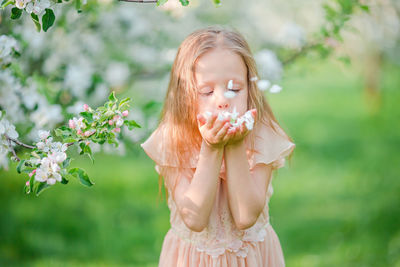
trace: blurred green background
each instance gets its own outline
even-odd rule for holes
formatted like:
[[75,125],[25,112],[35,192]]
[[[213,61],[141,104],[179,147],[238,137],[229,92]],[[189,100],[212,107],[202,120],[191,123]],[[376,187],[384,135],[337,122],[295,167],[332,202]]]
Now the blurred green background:
[[[335,60],[319,61],[304,59],[287,69],[282,84],[284,90],[279,94],[267,95],[268,99],[281,125],[294,140],[297,146],[291,162],[277,172],[273,181],[274,193],[270,202],[271,223],[280,238],[287,266],[400,266],[400,123],[400,67],[387,63],[383,64],[381,78],[381,108],[377,111],[372,109],[364,93],[364,80],[356,66],[344,64]],[[91,188],[83,187],[74,179],[66,186],[58,184],[38,197],[23,195],[23,185],[26,177],[17,175],[13,165],[10,172],[1,171],[0,204],[0,265],[37,266],[156,266],[164,236],[169,228],[169,212],[165,202],[158,199],[158,177],[153,164],[138,145],[124,157],[96,154],[94,166],[86,157],[72,164],[85,168],[96,184]]]
[[[58,183],[38,196],[24,194],[23,188],[28,175],[18,175],[12,161],[8,171],[0,169],[0,266],[157,266],[163,240],[169,228],[169,211],[164,199],[158,199],[158,177],[153,164],[139,145],[155,127],[161,102],[167,88],[170,68],[177,49],[184,37],[196,29],[215,24],[236,28],[245,36],[254,54],[262,53],[255,57],[263,79],[272,79],[284,88],[278,95],[264,92],[279,122],[297,145],[292,160],[274,174],[273,184],[274,192],[270,201],[270,221],[280,239],[287,267],[334,266],[400,266],[400,1],[291,0],[285,1],[224,1],[218,9],[209,1],[193,0],[188,7],[182,8],[178,1],[168,1],[168,5],[159,7],[108,0],[89,0],[80,14],[75,10],[75,1],[54,6],[56,17],[55,25],[46,32],[37,33],[29,15],[24,11],[21,20],[10,20],[11,6],[0,12],[0,33],[15,38],[21,46],[21,56],[12,60],[14,68],[3,68],[0,56],[0,110],[6,110],[11,122],[17,124],[21,140],[32,143],[28,132],[42,129],[53,129],[79,113],[83,103],[96,107],[102,104],[113,89],[119,99],[129,95],[134,100],[131,115],[143,127],[132,132],[122,132],[131,142],[124,146],[125,155],[95,153],[95,165],[86,157],[75,156],[71,165],[84,168],[96,185],[88,189],[72,179],[67,186]],[[359,3],[368,3],[367,12],[351,8]],[[0,168],[4,159],[0,152]]]

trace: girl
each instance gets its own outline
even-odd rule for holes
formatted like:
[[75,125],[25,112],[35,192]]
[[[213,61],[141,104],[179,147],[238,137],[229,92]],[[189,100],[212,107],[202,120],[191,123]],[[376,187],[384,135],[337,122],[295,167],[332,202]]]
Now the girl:
[[[165,236],[159,261],[159,267],[246,266],[252,267],[263,266],[285,266],[284,258],[278,237],[269,222],[269,212],[268,203],[272,193],[271,179],[272,171],[285,165],[285,156],[291,155],[295,145],[279,125],[262,93],[257,87],[254,77],[258,77],[255,62],[248,45],[242,36],[237,32],[214,26],[195,31],[187,37],[179,47],[171,72],[170,80],[159,126],[141,146],[152,160],[156,162],[156,170],[160,175],[160,187],[163,179],[167,192],[171,228]],[[232,114],[233,110],[240,115],[251,115],[254,120],[253,130],[249,118],[239,126],[232,127],[232,121],[222,115]]]

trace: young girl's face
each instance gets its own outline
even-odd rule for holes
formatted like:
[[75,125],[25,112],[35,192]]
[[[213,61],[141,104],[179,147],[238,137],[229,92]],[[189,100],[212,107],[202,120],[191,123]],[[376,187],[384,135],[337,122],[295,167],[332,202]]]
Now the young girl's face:
[[[247,77],[247,68],[241,56],[227,49],[217,48],[207,52],[200,57],[198,59],[195,65],[195,80],[198,92],[198,98],[197,107],[198,113],[204,114],[207,111],[218,113],[222,111],[227,111],[232,112],[235,106],[237,112],[241,115],[247,111],[247,100],[248,96]],[[231,85],[233,86],[228,86],[230,80],[232,80]],[[229,90],[235,93],[227,93]]]

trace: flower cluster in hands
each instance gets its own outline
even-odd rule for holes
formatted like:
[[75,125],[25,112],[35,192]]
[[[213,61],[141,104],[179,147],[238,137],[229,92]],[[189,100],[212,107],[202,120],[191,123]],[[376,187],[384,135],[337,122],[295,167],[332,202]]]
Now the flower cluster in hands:
[[253,109],[246,112],[246,113],[239,117],[235,108],[232,113],[226,111],[218,113],[206,112],[197,116],[199,129],[203,139],[211,148],[222,148],[227,145],[234,145],[241,142],[253,128],[255,117],[256,119],[257,110]]

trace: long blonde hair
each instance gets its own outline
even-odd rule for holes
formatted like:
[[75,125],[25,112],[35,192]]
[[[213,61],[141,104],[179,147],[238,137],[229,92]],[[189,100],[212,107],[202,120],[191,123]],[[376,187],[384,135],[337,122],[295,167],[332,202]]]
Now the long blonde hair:
[[[271,119],[279,125],[264,95],[258,88],[257,83],[249,81],[253,77],[259,77],[257,71],[256,64],[248,44],[242,35],[236,31],[224,28],[220,26],[211,26],[206,28],[197,30],[192,33],[181,43],[172,66],[169,83],[161,116],[160,125],[165,127],[166,132],[165,136],[170,138],[166,145],[169,151],[173,151],[173,155],[181,169],[164,166],[160,166],[159,189],[159,194],[161,191],[163,176],[172,193],[175,188],[179,173],[187,166],[191,151],[199,151],[202,139],[198,128],[196,116],[197,114],[197,93],[194,75],[194,67],[197,59],[206,52],[218,47],[228,49],[236,53],[241,56],[247,68],[248,100],[248,109],[257,108],[257,114],[256,123],[264,122],[276,131],[275,126],[271,123]],[[254,148],[254,136],[253,132],[249,133],[252,146]],[[292,141],[291,137],[287,136],[288,140]],[[168,197],[168,192],[166,189],[166,194]],[[185,169],[190,172],[191,169]]]

